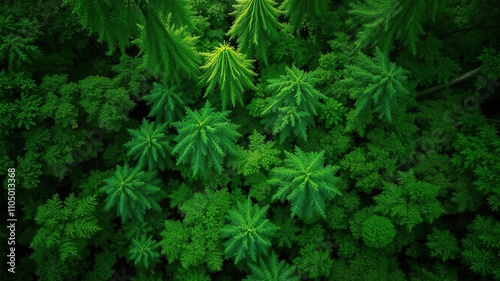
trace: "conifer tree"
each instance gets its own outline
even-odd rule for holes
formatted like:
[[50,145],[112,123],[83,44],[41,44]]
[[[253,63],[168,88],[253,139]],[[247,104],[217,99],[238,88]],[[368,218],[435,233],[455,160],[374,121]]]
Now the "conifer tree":
[[274,200],[278,199],[281,201],[288,200],[291,204],[292,216],[297,216],[306,221],[311,221],[316,213],[325,218],[326,201],[332,199],[337,195],[341,194],[338,188],[338,178],[333,176],[339,167],[330,165],[324,166],[324,152],[312,152],[306,153],[296,146],[296,150],[294,154],[285,151],[286,158],[284,161],[283,166],[275,168],[271,171],[270,183],[279,187],[272,199]]
[[390,121],[392,120],[391,113],[396,105],[396,98],[408,95],[409,91],[406,87],[408,71],[401,68],[394,63],[390,62],[387,54],[383,53],[377,48],[375,51],[375,57],[372,59],[361,53],[359,57],[355,59],[355,65],[348,67],[351,71],[350,77],[344,80],[345,85],[353,90],[353,97],[357,98],[356,109],[357,116],[363,111],[373,106],[373,110],[379,114],[379,118],[385,117]]
[[167,130],[167,124],[158,125],[154,122],[149,123],[145,118],[139,129],[127,129],[133,138],[130,141],[124,144],[124,147],[128,149],[127,155],[138,161],[137,169],[145,167],[149,170],[153,170],[155,168],[164,169],[168,158],[168,154],[171,150],[167,137],[165,134]]
[[307,1],[297,0],[284,0],[280,8],[284,11],[285,15],[289,18],[289,23],[293,30],[297,30],[304,20],[310,20],[314,18],[321,18],[327,10],[328,6],[328,0],[311,0]]
[[445,7],[445,1],[421,0],[402,1],[398,0],[369,0],[362,3],[358,3],[354,2],[350,4],[351,8],[350,13],[356,16],[356,22],[359,22],[363,27],[359,33],[357,43],[358,47],[364,47],[369,45],[378,46],[385,51],[389,51],[394,40],[399,40],[411,50],[413,54],[417,54],[415,45],[419,35],[425,34],[422,24],[430,19],[434,20],[437,13]]
[[181,121],[173,123],[178,132],[178,134],[174,139],[177,143],[172,152],[177,157],[177,164],[189,163],[193,171],[193,177],[200,175],[206,178],[210,177],[210,173],[214,168],[217,173],[221,173],[223,169],[223,163],[224,157],[231,155],[235,155],[237,152],[236,140],[241,136],[237,131],[239,126],[231,123],[228,117],[229,111],[215,112],[208,101],[202,109],[195,111],[188,109],[185,118]]
[[27,18],[19,21],[15,21],[13,15],[6,16],[0,15],[0,62],[6,59],[9,70],[18,69],[24,64],[28,64],[32,62],[41,55],[41,52],[37,46],[33,44],[33,43],[40,33],[36,26],[36,22],[30,21]]
[[266,213],[269,206],[261,208],[256,205],[252,205],[251,199],[247,199],[245,203],[237,202],[236,208],[230,210],[228,216],[229,224],[226,224],[221,230],[222,235],[228,239],[225,243],[225,251],[226,257],[235,257],[235,263],[247,258],[255,263],[260,255],[267,255],[267,250],[271,245],[270,239],[279,228],[266,219]]
[[255,89],[251,78],[257,74],[252,71],[252,60],[249,60],[226,43],[225,43],[214,49],[213,53],[207,54],[207,63],[201,68],[205,70],[199,83],[208,85],[205,96],[214,91],[217,84],[219,86],[222,102],[223,109],[225,109],[230,102],[234,108],[236,101],[243,106],[243,101],[242,94],[245,89]]
[[249,266],[251,270],[251,275],[247,276],[244,281],[300,281],[300,276],[296,275],[295,270],[295,266],[290,266],[284,261],[278,261],[278,256],[274,252],[267,258],[259,258],[258,264],[254,263],[250,263]]
[[313,123],[313,116],[317,114],[316,108],[319,106],[319,99],[326,97],[314,88],[314,84],[318,81],[314,72],[305,72],[295,67],[290,68],[286,67],[286,75],[282,75],[278,78],[268,80],[269,85],[265,89],[273,95],[267,99],[267,104],[261,114],[266,117],[262,121],[266,128],[272,130],[273,134],[280,134],[280,142],[284,142],[285,139],[291,136],[292,132],[296,136],[307,140],[307,126]]
[[[194,78],[199,74],[198,67],[199,59],[194,48],[194,38],[189,35],[184,27],[192,25],[190,13],[184,0],[163,1],[159,0],[147,1],[137,0],[124,2],[119,0],[102,1],[96,0],[69,0],[65,2],[71,4],[73,10],[79,17],[81,24],[92,33],[98,33],[100,41],[108,42],[111,53],[117,46],[124,54],[131,38],[139,39],[141,51],[144,55],[144,65],[152,69],[155,75],[160,76],[173,82],[180,82],[181,78]],[[170,23],[163,20],[170,18]]]
[[159,261],[160,253],[159,255],[158,249],[159,245],[151,236],[147,236],[143,234],[139,239],[133,239],[130,248],[130,259],[134,260],[134,264],[140,267],[146,268],[147,269],[153,267],[155,263]]
[[237,4],[234,5],[235,11],[230,15],[235,15],[236,18],[228,33],[231,39],[237,38],[241,52],[245,54],[248,58],[255,56],[263,61],[267,66],[267,50],[272,42],[278,38],[278,31],[281,27],[278,18],[281,12],[275,8],[276,2],[272,0],[237,0]]
[[159,83],[153,82],[153,88],[149,94],[143,97],[147,102],[147,104],[151,109],[148,117],[156,117],[156,121],[162,123],[171,123],[179,120],[183,117],[186,103],[190,101],[185,98],[186,95],[182,92],[178,86],[169,87],[165,82]]
[[141,222],[144,221],[144,215],[147,209],[161,210],[158,201],[162,198],[163,192],[159,186],[161,182],[156,177],[155,172],[151,171],[146,172],[138,170],[137,168],[133,169],[126,165],[122,167],[118,165],[113,176],[104,180],[105,185],[99,189],[109,195],[106,199],[106,204],[104,208],[106,211],[116,207],[117,216],[121,216],[122,222],[132,219],[136,219]]

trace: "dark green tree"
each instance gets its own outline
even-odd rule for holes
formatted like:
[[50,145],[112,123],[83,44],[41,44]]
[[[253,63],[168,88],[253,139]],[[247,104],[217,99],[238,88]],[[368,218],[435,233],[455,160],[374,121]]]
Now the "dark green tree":
[[355,15],[356,22],[361,24],[362,28],[358,35],[357,47],[363,47],[373,45],[381,47],[384,51],[388,51],[392,46],[394,40],[399,40],[411,50],[413,54],[416,54],[416,45],[419,35],[425,34],[423,24],[430,19],[434,20],[436,16],[445,6],[446,1],[418,0],[405,1],[393,0],[369,0],[362,3],[354,2],[350,3],[351,9],[349,13]]
[[20,69],[25,64],[30,64],[41,55],[40,49],[34,43],[40,33],[36,25],[36,22],[25,19],[18,21],[16,21],[12,15],[6,16],[0,14],[0,62],[5,60],[7,61],[8,69]]
[[145,118],[139,129],[127,129],[133,138],[123,146],[128,149],[127,155],[133,157],[133,159],[138,161],[137,169],[145,168],[151,170],[158,168],[162,171],[165,167],[168,159],[168,155],[171,150],[168,139],[166,135],[167,129],[167,124],[158,125],[154,122],[149,123]]
[[208,85],[205,96],[213,92],[216,86],[218,85],[221,96],[223,109],[225,109],[230,102],[234,108],[236,101],[243,106],[243,99],[242,95],[245,89],[255,89],[251,78],[257,74],[252,71],[252,60],[248,60],[241,54],[232,48],[229,44],[225,43],[226,44],[220,44],[211,54],[205,54],[207,58],[207,61],[205,65],[200,67],[206,71],[202,75],[200,83],[203,84]]
[[237,154],[236,140],[241,136],[237,131],[239,125],[231,124],[228,118],[229,111],[216,112],[207,101],[204,107],[197,111],[193,111],[187,108],[187,114],[183,120],[173,124],[178,131],[178,135],[174,139],[177,143],[172,152],[177,158],[177,164],[184,164],[189,163],[193,172],[193,177],[200,175],[207,179],[214,168],[217,173],[222,173],[224,157]]
[[293,134],[306,140],[307,138],[307,127],[313,123],[313,116],[317,114],[316,109],[319,105],[319,99],[326,97],[314,88],[314,84],[318,81],[314,72],[305,72],[295,67],[290,68],[286,67],[286,75],[282,75],[278,78],[268,80],[268,85],[266,89],[271,95],[267,100],[267,104],[261,114],[266,117],[262,121],[266,128],[272,131],[274,135],[280,134],[280,143]]
[[311,0],[307,1],[295,0],[286,0],[281,4],[281,8],[289,19],[289,23],[293,30],[297,30],[300,26],[305,20],[320,19],[324,16],[327,11],[328,5],[329,0]]
[[[73,10],[78,16],[82,25],[92,33],[98,33],[100,41],[108,42],[111,52],[118,46],[123,54],[133,38],[139,39],[141,51],[144,55],[144,65],[150,68],[156,75],[173,82],[180,82],[182,78],[194,78],[199,74],[198,67],[199,59],[194,48],[194,38],[189,35],[184,27],[192,25],[190,13],[185,0],[162,1],[158,0],[148,1],[137,0],[124,2],[119,0],[101,1],[69,0],[65,2],[72,6]],[[170,17],[170,23],[166,19]]]
[[372,215],[363,223],[362,230],[362,236],[365,243],[369,246],[376,248],[381,248],[385,247],[390,244],[396,235],[396,231],[392,222],[388,219],[384,217],[376,215]]
[[235,264],[245,259],[255,262],[259,256],[268,254],[268,248],[272,245],[270,240],[274,235],[278,228],[265,217],[269,206],[261,208],[257,205],[253,205],[250,199],[246,199],[245,203],[237,202],[236,208],[230,210],[228,216],[229,224],[226,224],[221,230],[223,237],[229,238],[225,243],[225,253],[227,258],[235,258]]
[[241,52],[245,54],[248,58],[255,56],[263,61],[267,66],[267,50],[272,42],[278,38],[278,30],[282,27],[278,21],[278,17],[282,12],[275,8],[276,3],[272,0],[237,0],[237,4],[234,7],[234,12],[230,15],[235,15],[236,18],[228,33],[231,39],[237,38]]
[[31,241],[30,246],[33,250],[31,257],[36,263],[36,273],[40,280],[63,280],[74,279],[76,274],[75,261],[87,259],[87,254],[88,240],[102,229],[98,224],[97,218],[95,216],[95,208],[97,204],[95,197],[78,198],[71,193],[63,202],[57,193],[46,202],[48,203],[38,206],[36,214],[35,221],[40,227]]
[[122,222],[132,219],[136,219],[143,222],[146,210],[153,209],[159,211],[162,209],[158,203],[162,198],[163,192],[160,187],[161,181],[156,178],[155,172],[151,171],[141,171],[136,168],[131,168],[127,165],[122,167],[118,165],[113,176],[104,180],[105,184],[98,190],[107,194],[105,209],[107,211],[112,208],[116,208],[117,216],[121,216]]
[[272,169],[271,174],[270,183],[279,187],[272,199],[281,201],[288,200],[291,204],[292,216],[297,216],[306,221],[312,220],[315,214],[319,214],[325,218],[326,201],[333,199],[336,195],[340,195],[338,178],[333,176],[339,167],[330,165],[324,166],[324,152],[304,152],[297,146],[294,154],[285,151],[286,158],[283,163],[283,166]]
[[409,91],[407,88],[407,76],[409,72],[399,67],[394,63],[390,62],[388,56],[377,48],[373,59],[361,53],[355,60],[355,64],[349,67],[351,71],[347,79],[344,80],[345,85],[353,90],[351,96],[357,99],[356,106],[356,115],[369,108],[373,108],[373,110],[379,114],[379,118],[386,118],[390,121],[393,119],[391,113],[396,105],[396,98],[408,95]]
[[295,272],[295,267],[289,265],[284,261],[278,261],[278,257],[274,252],[267,258],[259,258],[258,264],[254,263],[250,263],[249,266],[251,270],[251,275],[247,276],[243,281],[299,281],[300,277]]
[[153,88],[149,94],[143,97],[147,102],[147,104],[151,109],[148,117],[155,117],[157,122],[164,123],[171,123],[180,120],[184,115],[186,104],[190,101],[186,98],[186,94],[177,86],[169,87],[165,82],[159,83],[153,82]]
[[130,248],[130,259],[133,260],[135,265],[147,269],[153,267],[159,260],[160,255],[157,248],[160,246],[151,236],[141,235],[140,239],[133,239]]
[[394,223],[406,226],[410,232],[415,226],[424,222],[432,223],[436,219],[443,215],[446,212],[441,203],[436,197],[438,196],[440,187],[429,183],[417,180],[414,175],[413,170],[408,172],[399,172],[399,184],[387,183],[383,188],[383,192],[373,197],[376,203],[375,210],[391,218]]

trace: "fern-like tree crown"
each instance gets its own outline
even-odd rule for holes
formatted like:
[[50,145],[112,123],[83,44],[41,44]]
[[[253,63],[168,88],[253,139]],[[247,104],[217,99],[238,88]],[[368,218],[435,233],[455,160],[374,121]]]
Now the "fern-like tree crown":
[[226,247],[225,252],[226,256],[235,258],[236,263],[248,257],[251,261],[256,262],[259,255],[267,255],[267,250],[271,245],[270,239],[279,228],[266,219],[266,213],[269,206],[261,208],[256,205],[252,205],[251,199],[247,199],[244,204],[238,201],[236,208],[229,211],[228,219],[229,223],[224,226],[221,230],[222,235],[229,238],[225,244]]
[[237,4],[234,5],[235,11],[231,14],[237,16],[228,33],[231,39],[237,38],[241,52],[250,57],[255,55],[267,65],[267,50],[271,42],[278,38],[278,30],[282,27],[278,20],[278,16],[282,13],[275,6],[277,2],[270,0],[237,0]]
[[156,178],[155,172],[149,171],[141,171],[137,168],[133,169],[126,165],[122,167],[118,165],[113,176],[104,180],[105,185],[99,190],[108,194],[104,210],[109,210],[114,207],[117,208],[117,215],[121,217],[122,221],[124,222],[130,219],[136,219],[140,221],[144,221],[144,215],[147,209],[161,210],[158,202],[161,200],[164,193],[160,188],[160,180]]
[[165,134],[167,130],[167,124],[158,125],[154,122],[149,122],[144,118],[143,123],[139,129],[127,129],[133,138],[123,146],[129,149],[127,155],[132,157],[136,160],[138,160],[138,164],[137,168],[140,169],[144,167],[150,170],[157,168],[164,170],[166,162],[168,158],[168,154],[171,150],[167,137]]
[[388,55],[380,51],[380,49],[376,48],[374,58],[372,59],[361,53],[359,57],[355,60],[355,65],[350,66],[351,76],[343,82],[353,90],[353,95],[357,100],[356,114],[358,115],[363,111],[373,106],[373,110],[379,114],[379,118],[386,118],[390,121],[392,120],[391,113],[396,105],[396,98],[410,94],[407,88],[407,76],[409,72],[389,61]]
[[292,216],[296,215],[307,222],[313,220],[315,214],[319,214],[325,218],[326,201],[332,199],[337,195],[341,194],[338,188],[338,178],[333,176],[339,167],[330,165],[324,166],[324,152],[304,152],[297,146],[294,154],[285,151],[286,158],[283,166],[275,168],[271,171],[270,183],[279,187],[272,199],[281,201],[288,200],[291,204]]
[[313,123],[313,116],[317,114],[316,108],[319,106],[319,99],[326,97],[314,88],[314,84],[318,81],[314,72],[305,72],[295,67],[290,68],[286,67],[286,75],[282,75],[278,78],[268,80],[269,85],[265,89],[273,95],[267,99],[267,105],[262,112],[265,117],[262,121],[267,129],[271,129],[273,133],[280,135],[280,142],[282,142],[293,133],[296,136],[307,139],[307,126]]
[[245,89],[256,89],[251,79],[257,74],[252,71],[252,60],[248,60],[240,53],[235,50],[225,42],[215,49],[213,53],[205,54],[207,61],[205,65],[200,68],[205,70],[199,83],[208,85],[205,96],[214,91],[217,84],[220,88],[223,109],[225,109],[230,101],[233,107],[234,107],[237,100],[243,106],[243,101],[242,94]]
[[208,179],[212,168],[220,174],[223,170],[223,161],[225,156],[232,155],[236,155],[237,151],[236,140],[241,136],[237,131],[238,125],[230,123],[228,117],[229,111],[215,112],[208,101],[202,109],[195,111],[188,109],[185,118],[181,121],[173,123],[178,131],[178,135],[174,139],[177,143],[172,152],[177,157],[177,164],[190,163],[193,171],[193,177],[200,175]]

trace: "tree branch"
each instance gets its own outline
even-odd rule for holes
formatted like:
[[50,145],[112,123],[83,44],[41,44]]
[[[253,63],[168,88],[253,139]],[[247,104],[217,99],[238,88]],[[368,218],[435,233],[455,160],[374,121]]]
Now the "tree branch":
[[430,94],[441,89],[457,84],[477,75],[481,72],[483,66],[481,66],[469,72],[468,72],[461,75],[444,84],[435,86],[419,92],[417,94],[417,98],[421,98],[422,97]]

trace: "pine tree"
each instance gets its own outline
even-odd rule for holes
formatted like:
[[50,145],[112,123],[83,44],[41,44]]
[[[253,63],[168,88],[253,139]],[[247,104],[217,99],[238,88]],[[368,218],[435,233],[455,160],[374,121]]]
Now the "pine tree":
[[243,107],[243,99],[242,94],[245,89],[255,89],[251,78],[257,74],[252,71],[252,60],[249,60],[226,43],[216,48],[213,53],[207,54],[207,63],[201,68],[205,70],[199,83],[208,85],[205,96],[213,92],[217,84],[219,86],[222,100],[222,106],[224,110],[231,101],[233,108],[237,100]]
[[231,124],[228,118],[229,111],[215,112],[208,101],[200,111],[193,111],[188,108],[185,118],[181,121],[174,123],[175,128],[178,130],[178,134],[174,139],[177,143],[171,154],[178,155],[177,164],[185,163],[189,163],[193,171],[193,178],[200,174],[207,179],[210,175],[212,168],[218,173],[222,173],[223,169],[223,160],[225,156],[231,155],[235,155],[237,151],[236,140],[241,136],[237,131],[239,125]]
[[277,19],[281,12],[273,6],[277,4],[272,0],[237,0],[237,4],[234,5],[235,11],[230,15],[235,15],[236,18],[228,33],[231,39],[238,37],[237,41],[241,50],[247,57],[251,57],[255,56],[263,61],[267,66],[267,50],[272,42],[276,40],[278,36],[278,30],[282,27]]
[[24,64],[30,64],[42,54],[37,45],[33,45],[33,43],[40,33],[36,26],[36,22],[29,21],[27,18],[16,22],[12,15],[6,16],[1,15],[0,18],[0,62],[6,59],[9,70],[19,69]]
[[137,168],[133,169],[126,165],[122,167],[118,165],[113,176],[104,180],[105,185],[98,190],[109,195],[106,199],[105,211],[109,210],[113,207],[117,209],[117,216],[121,216],[122,222],[132,219],[136,219],[140,221],[144,221],[144,215],[147,209],[161,210],[158,202],[162,197],[163,192],[159,186],[161,182],[156,177],[155,173],[151,171],[146,172],[138,170]]
[[[71,4],[73,10],[78,16],[82,25],[92,33],[98,33],[100,41],[108,42],[111,53],[117,46],[124,54],[131,38],[140,39],[141,52],[144,53],[144,65],[152,69],[155,75],[160,76],[172,82],[179,82],[183,78],[194,78],[199,74],[198,65],[199,59],[194,48],[194,38],[188,35],[184,27],[192,26],[191,13],[187,8],[186,0],[179,0],[163,1],[159,0],[147,1],[137,0],[124,2],[119,0],[102,1],[96,0],[69,0],[65,2]],[[170,19],[170,22],[163,22],[162,19]]]
[[225,253],[227,258],[235,258],[235,264],[247,258],[255,263],[260,255],[267,255],[267,250],[271,245],[270,237],[271,239],[279,228],[266,219],[266,213],[269,206],[261,208],[256,205],[252,205],[251,199],[247,199],[245,203],[237,202],[236,208],[230,210],[228,216],[229,224],[226,224],[221,230],[222,236],[229,238],[225,243]]
[[477,214],[476,217],[472,223],[467,227],[469,231],[465,239],[462,240],[462,250],[461,254],[465,261],[473,272],[482,276],[486,276],[492,280],[496,280],[500,279],[500,257],[498,254],[500,250],[500,241],[498,238],[500,235],[500,222],[495,218],[490,216],[486,217]]
[[379,114],[379,118],[386,118],[391,121],[391,112],[396,105],[396,97],[405,96],[409,94],[406,83],[409,72],[399,67],[394,63],[390,62],[387,54],[383,53],[377,48],[375,51],[375,57],[372,59],[361,53],[357,59],[356,57],[355,65],[348,67],[351,71],[350,77],[344,80],[345,86],[351,88],[353,92],[353,97],[357,98],[356,109],[356,115],[358,115],[367,108],[373,107],[373,110]]
[[130,248],[130,259],[134,260],[134,265],[148,269],[154,266],[159,260],[160,255],[157,249],[159,245],[151,236],[147,236],[143,234],[139,239],[133,239]]
[[285,151],[286,158],[282,167],[278,167],[271,170],[271,174],[270,183],[279,187],[272,199],[274,200],[278,199],[282,201],[287,200],[291,203],[292,216],[297,216],[306,221],[311,221],[316,213],[325,218],[326,201],[332,199],[337,195],[341,194],[338,188],[338,179],[332,175],[338,170],[338,166],[324,165],[324,152],[312,152],[306,153],[297,147],[295,154]]
[[449,230],[441,230],[434,227],[432,234],[426,236],[428,241],[426,244],[429,250],[432,257],[440,258],[444,262],[450,259],[455,259],[456,255],[460,253],[460,247],[459,247],[457,238],[452,234],[451,234]]
[[130,141],[124,144],[124,147],[128,149],[127,155],[133,157],[133,159],[138,161],[137,169],[141,169],[145,166],[148,170],[152,170],[156,168],[163,170],[168,159],[168,155],[171,150],[166,134],[167,130],[167,124],[158,125],[154,122],[149,123],[145,118],[139,129],[127,129],[133,138]]
[[185,95],[178,86],[169,87],[165,82],[159,83],[153,82],[153,88],[149,94],[143,97],[147,102],[147,104],[151,109],[148,117],[156,117],[156,121],[162,123],[171,123],[179,120],[183,117],[186,103],[190,101],[186,99]]
[[141,7],[146,21],[143,34],[140,41],[141,50],[144,55],[144,66],[151,68],[154,74],[173,84],[179,84],[184,78],[189,79],[196,79],[199,75],[199,58],[194,45],[196,38],[189,35],[187,31],[184,27],[176,28],[163,23],[158,16],[148,8]]
[[286,0],[281,4],[281,8],[289,19],[289,23],[293,30],[297,30],[304,21],[305,20],[318,19],[323,17],[328,7],[328,0],[311,0],[307,1],[297,0]]
[[274,252],[267,258],[259,258],[258,264],[250,263],[249,266],[251,271],[251,275],[247,276],[243,281],[300,281],[300,276],[296,275],[295,270],[295,266],[290,266],[284,261],[278,261],[278,256]]
[[393,40],[401,40],[415,55],[416,51],[415,45],[419,35],[425,34],[422,25],[430,18],[435,19],[437,13],[445,7],[445,1],[421,0],[402,1],[396,0],[369,0],[363,3],[350,3],[351,9],[349,13],[356,16],[355,20],[360,23],[363,27],[358,36],[357,47],[363,47],[372,45],[381,47],[384,51],[388,51],[392,46]]
[[307,73],[295,67],[290,68],[286,67],[286,75],[282,75],[278,78],[268,80],[269,85],[265,89],[273,95],[267,99],[267,104],[261,114],[266,117],[262,121],[266,128],[272,130],[273,134],[280,134],[280,142],[282,142],[293,133],[296,136],[307,140],[307,126],[313,123],[313,116],[317,114],[316,109],[319,105],[319,99],[326,97],[314,88],[314,84],[318,81],[314,72]]

